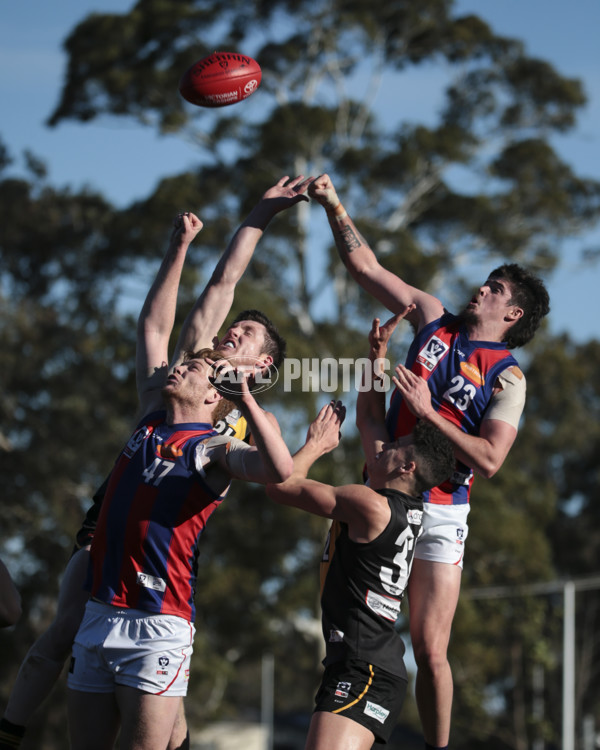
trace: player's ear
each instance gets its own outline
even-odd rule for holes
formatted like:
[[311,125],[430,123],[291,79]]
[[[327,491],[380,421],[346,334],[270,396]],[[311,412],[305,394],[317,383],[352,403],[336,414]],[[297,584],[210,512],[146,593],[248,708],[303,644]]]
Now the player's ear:
[[270,369],[269,369],[273,364],[273,357],[263,351],[256,359],[254,366],[254,371],[251,376],[260,380],[261,373],[263,377],[268,377]]
[[263,352],[257,359],[257,364],[263,369],[271,366],[274,360],[272,356],[268,354]]
[[210,405],[212,404],[216,404],[225,397],[212,385],[208,390],[205,397],[205,403]]
[[401,473],[414,473],[417,467],[415,461],[411,460],[406,460],[400,467]]
[[524,313],[523,309],[517,306],[511,306],[504,318],[508,321],[506,322],[514,323],[518,321],[522,317]]

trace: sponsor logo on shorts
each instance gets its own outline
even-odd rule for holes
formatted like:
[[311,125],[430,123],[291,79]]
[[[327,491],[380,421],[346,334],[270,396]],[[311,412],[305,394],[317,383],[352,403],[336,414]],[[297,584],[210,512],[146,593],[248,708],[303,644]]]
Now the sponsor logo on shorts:
[[136,578],[138,585],[155,590],[162,592],[166,591],[166,584],[164,580],[158,577],[152,576],[138,571]]
[[329,642],[332,643],[343,642],[343,635],[344,637],[343,631],[337,630],[330,630],[329,638]]
[[335,691],[335,695],[341,697],[347,698],[349,694],[351,687],[351,683],[347,682],[338,682],[338,684]]
[[457,528],[456,531],[456,543],[460,545],[464,544],[464,528]]
[[184,678],[185,680],[189,680],[189,676],[190,670],[188,669],[186,669],[184,674]]
[[168,675],[168,670],[157,670],[156,673],[158,675],[164,675],[164,676]]
[[389,711],[377,704],[367,701],[367,704],[364,710],[364,714],[384,724],[389,715]]
[[395,622],[399,616],[401,604],[399,600],[384,596],[370,590],[367,590],[366,603],[369,608],[378,615],[388,620]]
[[422,521],[423,511],[414,509],[408,509],[407,514],[407,519],[409,524],[416,525],[421,525]]
[[417,356],[417,362],[430,372],[433,370],[449,349],[448,345],[436,336],[432,336],[426,343]]

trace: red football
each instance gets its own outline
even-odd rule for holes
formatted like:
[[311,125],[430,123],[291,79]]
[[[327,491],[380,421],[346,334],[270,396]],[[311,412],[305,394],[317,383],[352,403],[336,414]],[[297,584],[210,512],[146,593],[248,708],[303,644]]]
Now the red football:
[[216,52],[198,61],[185,72],[179,81],[179,90],[182,96],[189,102],[196,105],[206,107],[220,107],[233,104],[249,97],[258,87],[261,81],[261,69],[258,63],[251,57],[237,53],[223,52]]

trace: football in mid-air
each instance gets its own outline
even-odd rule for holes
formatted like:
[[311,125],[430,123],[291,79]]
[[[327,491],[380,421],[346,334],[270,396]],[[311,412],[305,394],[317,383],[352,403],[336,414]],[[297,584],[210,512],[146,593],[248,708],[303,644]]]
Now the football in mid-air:
[[194,63],[182,76],[179,83],[179,90],[184,99],[193,104],[204,107],[221,107],[233,104],[248,98],[259,87],[262,75],[260,66],[253,58],[238,53],[226,52],[215,52],[210,55]]

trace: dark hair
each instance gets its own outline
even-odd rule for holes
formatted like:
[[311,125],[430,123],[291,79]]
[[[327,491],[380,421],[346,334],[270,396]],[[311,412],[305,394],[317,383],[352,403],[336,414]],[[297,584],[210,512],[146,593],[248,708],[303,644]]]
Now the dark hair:
[[274,366],[279,367],[282,363],[286,355],[286,341],[279,333],[276,327],[270,319],[264,314],[258,310],[254,309],[249,309],[239,313],[229,327],[231,327],[243,321],[253,321],[261,324],[266,328],[265,341],[265,347],[264,352],[272,357]]
[[437,486],[450,478],[453,474],[456,462],[453,444],[440,430],[427,421],[419,420],[414,427],[412,435],[414,458],[416,465],[415,476],[416,492],[420,493]]
[[509,282],[512,296],[509,304],[514,304],[523,309],[523,315],[507,332],[504,340],[508,348],[513,348],[522,346],[531,340],[539,326],[543,317],[547,315],[550,309],[549,296],[543,281],[521,266],[513,263],[500,266],[489,273],[489,278],[501,278]]

